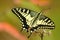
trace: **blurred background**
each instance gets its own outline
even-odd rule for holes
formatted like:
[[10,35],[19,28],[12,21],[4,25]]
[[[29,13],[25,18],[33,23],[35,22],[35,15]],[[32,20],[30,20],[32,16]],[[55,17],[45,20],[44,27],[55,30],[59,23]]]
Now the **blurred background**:
[[[22,26],[22,25],[20,21],[11,11],[12,8],[17,7],[21,7],[33,10],[33,11],[40,12],[42,10],[40,9],[52,8],[48,10],[46,14],[45,12],[44,15],[45,15],[53,20],[55,24],[55,29],[53,30],[51,35],[50,36],[46,36],[45,35],[44,40],[60,40],[60,24],[59,26],[60,22],[60,0],[0,0],[0,27],[1,30],[1,27],[3,24],[2,22],[7,22],[11,25],[13,25],[11,28],[13,27],[17,29],[15,30],[18,30],[20,34],[21,26]],[[2,31],[0,30],[0,36],[0,40],[17,40],[17,38],[12,35],[8,34],[11,32],[7,31],[9,32],[4,32],[8,30]],[[28,40],[40,40],[40,38],[37,34],[33,34]],[[28,36],[29,34],[24,31],[22,32],[21,32],[23,35]],[[3,28],[2,29],[2,30],[8,27],[6,27],[7,25]],[[9,27],[8,29],[10,29]],[[14,29],[13,31],[15,31]],[[15,34],[14,32],[13,34]],[[1,24],[2,23],[2,25]]]

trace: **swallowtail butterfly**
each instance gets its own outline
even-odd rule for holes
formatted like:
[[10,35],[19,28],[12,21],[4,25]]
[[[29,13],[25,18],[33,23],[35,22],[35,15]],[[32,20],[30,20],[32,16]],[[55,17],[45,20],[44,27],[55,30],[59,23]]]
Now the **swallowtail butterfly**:
[[45,29],[47,29],[51,30],[55,28],[54,22],[49,18],[42,14],[43,9],[40,13],[24,8],[20,8],[16,7],[18,8],[13,8],[12,11],[21,21],[22,23],[22,30],[25,29],[26,29],[28,33],[30,30],[30,35],[27,37],[30,37],[32,33],[32,32],[36,32],[37,34],[37,30],[40,29],[42,29],[39,31],[43,30],[44,31],[40,32],[41,36],[41,40],[43,40],[43,34]]

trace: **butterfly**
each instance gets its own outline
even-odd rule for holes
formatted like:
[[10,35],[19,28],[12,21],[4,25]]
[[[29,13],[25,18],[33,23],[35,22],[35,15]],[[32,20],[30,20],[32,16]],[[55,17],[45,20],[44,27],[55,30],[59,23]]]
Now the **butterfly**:
[[[31,36],[32,32],[36,32],[37,33],[37,30],[42,29],[40,30],[41,32],[40,33],[41,33],[41,38],[43,40],[43,34],[45,29],[48,29],[51,30],[55,28],[54,22],[49,18],[48,17],[42,14],[43,9],[41,12],[35,12],[35,11],[26,8],[21,8],[22,7],[12,8],[12,10],[11,10],[20,20],[22,22],[22,30],[21,31],[24,29],[26,29],[28,33],[30,31],[30,35],[28,36],[28,38]],[[41,31],[42,30],[42,31]]]

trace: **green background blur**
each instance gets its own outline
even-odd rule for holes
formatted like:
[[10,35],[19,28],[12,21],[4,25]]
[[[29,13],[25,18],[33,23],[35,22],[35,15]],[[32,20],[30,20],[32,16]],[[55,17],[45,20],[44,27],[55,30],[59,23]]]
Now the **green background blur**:
[[[33,4],[24,0],[23,2],[22,0],[22,3],[18,5],[16,5],[11,1],[13,0],[0,0],[0,22],[6,21],[7,22],[8,22],[16,27],[16,29],[20,31],[20,27],[21,25],[19,20],[11,11],[12,6],[13,7],[17,7],[18,6],[27,8],[33,10],[37,12],[41,12],[39,11],[43,8],[45,8],[45,7],[41,7]],[[53,20],[55,24],[55,29],[53,30],[51,35],[50,36],[46,36],[45,35],[44,40],[60,40],[60,24],[59,26],[60,22],[60,0],[50,0],[52,1],[51,10],[49,10],[49,12],[45,14],[47,16]],[[16,38],[12,37],[12,36],[5,32],[0,32],[0,40],[16,40]],[[40,40],[40,37],[38,35],[34,35],[34,34],[27,40]],[[27,35],[27,33],[23,31],[22,33]],[[48,7],[46,7],[46,8],[47,8]]]

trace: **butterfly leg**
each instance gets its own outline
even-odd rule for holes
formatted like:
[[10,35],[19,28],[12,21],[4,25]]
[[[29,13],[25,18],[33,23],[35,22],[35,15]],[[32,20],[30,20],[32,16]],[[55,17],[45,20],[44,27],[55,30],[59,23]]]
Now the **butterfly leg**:
[[[43,33],[40,33],[40,34],[41,40],[43,40]],[[34,33],[39,33],[39,32],[34,31],[36,32]]]
[[[26,28],[22,28],[21,31],[22,33],[23,29],[27,29]],[[27,31],[28,33],[28,28]]]
[[43,33],[41,35],[40,34],[41,40],[43,40]]
[[28,37],[29,39],[32,34],[32,32],[30,32],[30,35]]
[[21,31],[22,31],[26,29],[28,33],[28,31],[29,27],[25,25],[23,26],[22,27]]
[[29,27],[27,25],[24,27],[27,31],[28,32]]
[[29,38],[34,30],[34,27],[30,29],[30,35],[27,37]]
[[40,34],[41,40],[43,40],[44,35],[44,31],[41,31]]
[[28,33],[28,28],[27,31]]
[[26,30],[25,26],[22,26],[21,29],[21,33],[25,28]]

